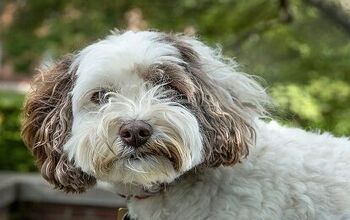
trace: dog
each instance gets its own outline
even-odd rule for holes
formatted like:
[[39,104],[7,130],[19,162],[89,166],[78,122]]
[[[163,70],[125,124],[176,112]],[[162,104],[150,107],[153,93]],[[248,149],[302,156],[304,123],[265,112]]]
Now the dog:
[[136,219],[248,219],[350,219],[350,141],[346,138],[337,138],[327,133],[314,133],[295,128],[284,127],[269,118],[268,110],[271,102],[264,88],[251,76],[241,72],[236,62],[223,56],[220,49],[213,49],[195,38],[179,34],[170,34],[154,31],[115,31],[104,39],[90,45],[75,54],[68,55],[49,67],[42,67],[33,82],[33,88],[26,98],[22,136],[25,143],[36,158],[43,177],[61,191],[80,193],[95,185],[97,181],[108,184],[109,188],[126,198],[130,217]]

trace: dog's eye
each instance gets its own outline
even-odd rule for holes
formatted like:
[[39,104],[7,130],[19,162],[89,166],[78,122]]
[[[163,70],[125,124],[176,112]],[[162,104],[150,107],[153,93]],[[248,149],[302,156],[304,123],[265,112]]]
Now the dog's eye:
[[98,105],[100,104],[107,103],[108,101],[109,96],[108,93],[109,91],[105,89],[103,89],[93,92],[90,98],[91,102],[92,102]]

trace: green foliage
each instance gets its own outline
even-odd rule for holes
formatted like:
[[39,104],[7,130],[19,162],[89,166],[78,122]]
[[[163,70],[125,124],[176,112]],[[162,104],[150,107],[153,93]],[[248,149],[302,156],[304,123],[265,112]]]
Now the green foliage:
[[[281,11],[278,0],[252,0],[246,1],[224,0],[149,0],[145,1],[131,0],[104,0],[100,1],[88,0],[32,0],[18,2],[12,25],[0,27],[0,37],[4,50],[4,61],[14,64],[16,71],[25,74],[32,74],[34,69],[43,58],[56,58],[76,50],[106,35],[110,29],[117,28],[122,29],[126,28],[125,16],[130,9],[138,8],[142,11],[149,28],[155,28],[163,31],[180,32],[189,26],[195,28],[202,39],[213,46],[219,41],[226,55],[236,57],[243,71],[260,76],[265,80],[264,84],[274,99],[276,106],[273,114],[283,123],[299,126],[309,129],[319,129],[332,132],[338,135],[350,135],[350,45],[349,34],[319,11],[301,0],[289,1],[293,21],[288,23],[281,19]],[[33,164],[19,138],[19,112],[22,98],[14,94],[0,92],[0,169],[33,170]],[[15,1],[5,0],[0,3],[0,11],[9,3]]]
[[280,119],[289,124],[297,125],[308,128],[316,128],[332,132],[339,135],[350,134],[350,110],[347,103],[350,99],[350,84],[339,80],[332,80],[324,77],[319,79],[311,80],[307,85],[299,85],[294,83],[280,84],[274,86],[271,90],[271,94],[275,101],[278,110],[280,111],[276,113],[281,115]]
[[35,170],[34,162],[29,152],[25,147],[20,137],[20,114],[23,100],[23,96],[12,92],[0,92],[0,169],[10,170],[25,171],[30,171]]

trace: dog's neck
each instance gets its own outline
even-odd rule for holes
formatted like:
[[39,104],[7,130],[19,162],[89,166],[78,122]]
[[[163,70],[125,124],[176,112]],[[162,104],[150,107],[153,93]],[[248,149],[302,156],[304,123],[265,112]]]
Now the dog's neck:
[[122,197],[128,199],[134,198],[140,200],[145,199],[159,195],[165,192],[166,192],[167,188],[174,186],[176,184],[183,179],[184,179],[201,171],[205,168],[202,167],[196,167],[186,172],[172,182],[170,183],[160,183],[154,184],[150,186],[145,186],[134,184],[130,184],[116,183],[112,185],[114,191]]

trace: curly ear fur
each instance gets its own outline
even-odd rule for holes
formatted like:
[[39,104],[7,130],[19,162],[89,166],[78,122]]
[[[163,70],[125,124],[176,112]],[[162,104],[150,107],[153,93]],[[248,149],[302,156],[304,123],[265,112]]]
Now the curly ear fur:
[[75,79],[74,73],[69,69],[73,60],[73,56],[67,56],[61,61],[49,69],[42,70],[36,75],[32,84],[34,89],[28,94],[24,108],[24,118],[22,130],[22,136],[25,143],[30,150],[37,159],[38,165],[44,178],[59,189],[69,192],[82,192],[96,183],[95,178],[81,171],[81,169],[73,166],[73,162],[69,161],[67,155],[63,151],[63,146],[70,136],[72,120],[72,110],[70,92],[73,87]]
[[216,167],[222,165],[233,165],[248,155],[250,145],[254,144],[255,138],[254,119],[265,114],[264,105],[268,103],[268,98],[263,88],[248,76],[243,73],[238,73],[234,68],[236,63],[228,64],[223,61],[220,51],[216,52],[198,41],[184,36],[177,36],[172,38],[174,46],[179,50],[183,60],[187,63],[185,68],[192,78],[192,80],[197,88],[193,105],[195,113],[204,133],[203,140],[205,147],[205,161],[203,165],[207,166]]

